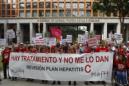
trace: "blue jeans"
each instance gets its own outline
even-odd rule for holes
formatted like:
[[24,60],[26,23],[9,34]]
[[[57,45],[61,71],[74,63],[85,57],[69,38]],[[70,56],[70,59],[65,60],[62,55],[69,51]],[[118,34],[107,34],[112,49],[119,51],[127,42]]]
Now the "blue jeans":
[[116,73],[116,79],[118,83],[124,85],[124,84],[128,84],[127,73],[127,71],[123,71],[117,70]]

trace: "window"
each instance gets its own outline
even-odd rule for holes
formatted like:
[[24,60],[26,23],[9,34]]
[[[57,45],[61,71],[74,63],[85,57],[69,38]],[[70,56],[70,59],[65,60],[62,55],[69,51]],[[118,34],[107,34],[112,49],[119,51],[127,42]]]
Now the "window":
[[24,17],[24,12],[25,11],[21,10],[19,15],[20,17]]
[[86,9],[91,9],[91,3],[86,3]]
[[86,16],[88,16],[89,17],[91,13],[89,10],[87,11],[86,12]]
[[56,3],[52,3],[52,8],[57,8],[58,6],[58,4]]
[[59,8],[63,9],[64,7],[64,3],[59,3]]
[[30,2],[27,2],[26,4],[26,8],[31,8],[31,6]]
[[37,17],[37,10],[33,10],[33,14],[32,12],[33,17]]
[[15,10],[12,10],[12,15],[15,15]]
[[39,4],[39,8],[44,8],[44,2],[40,2]]
[[78,16],[78,12],[77,11],[73,11],[73,16]]
[[20,3],[20,8],[24,8],[25,7],[24,3]]
[[71,10],[67,10],[66,12],[66,16],[71,16]]
[[59,11],[59,16],[64,16],[64,11],[62,10]]
[[70,9],[71,7],[71,3],[66,3],[66,9]]
[[7,16],[10,16],[10,10],[7,10]]
[[79,8],[83,9],[84,7],[84,3],[80,3],[79,6]]
[[33,2],[33,8],[37,8],[37,2]]
[[45,16],[48,17],[50,16],[50,11],[46,11],[46,12]]
[[26,17],[30,17],[31,15],[30,14],[30,10],[27,10],[26,15]]
[[5,10],[2,10],[2,16],[5,16]]
[[50,2],[46,2],[46,6],[44,7],[49,8],[50,8],[51,4],[50,6]]
[[44,16],[44,10],[39,10],[39,16]]
[[12,4],[12,9],[16,9],[16,4]]
[[57,12],[55,11],[53,11],[52,16],[57,16]]
[[78,3],[73,3],[73,9],[77,9],[78,7]]
[[79,15],[82,16],[84,16],[84,11],[80,11]]

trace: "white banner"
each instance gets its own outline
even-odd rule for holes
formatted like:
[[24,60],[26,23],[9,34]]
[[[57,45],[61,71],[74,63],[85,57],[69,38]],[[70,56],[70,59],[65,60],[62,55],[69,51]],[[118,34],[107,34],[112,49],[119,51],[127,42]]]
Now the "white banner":
[[76,54],[64,54],[40,53],[11,53],[9,67],[9,73],[12,78],[12,76],[14,77],[29,78],[43,80],[50,80],[69,81],[102,81],[111,82],[112,71],[113,57],[113,53],[109,52],[102,52],[102,53]]

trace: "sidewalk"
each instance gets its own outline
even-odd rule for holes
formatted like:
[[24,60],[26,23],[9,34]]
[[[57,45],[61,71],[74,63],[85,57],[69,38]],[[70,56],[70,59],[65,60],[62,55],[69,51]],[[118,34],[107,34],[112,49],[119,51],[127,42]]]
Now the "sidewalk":
[[[9,79],[3,79],[3,75],[2,70],[0,73],[2,78],[2,82],[1,82],[0,86],[74,86],[76,85],[68,85],[68,82],[61,82],[61,85],[55,84],[56,85],[52,85],[52,81],[49,81],[48,84],[44,84],[40,81],[42,80],[34,80],[33,82],[31,81],[27,81],[24,79],[19,79],[21,78],[17,79],[19,80],[13,81]],[[77,82],[77,85],[76,86],[112,86],[112,84],[108,84],[104,85],[100,84],[96,84],[88,83],[88,85],[85,85],[84,82]]]
[[[31,81],[21,80],[13,81],[6,79],[7,80],[3,80],[0,86],[74,86],[76,85],[68,85],[68,82],[62,82],[61,85],[56,85],[58,84],[52,85],[52,82],[47,83],[49,84],[44,84],[40,82],[42,81],[37,81],[29,82]],[[76,86],[112,86],[111,84],[102,85],[100,84],[96,85],[98,84],[92,84],[86,85],[82,82],[78,82]]]

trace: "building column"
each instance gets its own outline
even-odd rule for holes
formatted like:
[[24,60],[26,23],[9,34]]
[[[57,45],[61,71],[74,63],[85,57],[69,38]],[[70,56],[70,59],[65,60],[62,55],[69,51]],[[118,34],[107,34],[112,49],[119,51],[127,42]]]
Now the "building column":
[[7,23],[5,21],[4,26],[4,38],[7,39],[6,35],[7,27]]
[[8,38],[6,33],[7,31],[7,22],[5,22],[4,25],[4,39],[6,39],[6,44],[4,45],[8,45]]
[[46,22],[43,22],[43,37],[45,37],[46,29]]
[[90,29],[90,33],[94,32],[94,23],[91,22]]
[[30,24],[30,45],[32,43],[33,33],[33,27],[31,22]]
[[20,40],[21,34],[20,29],[20,25],[21,24],[17,23],[16,35],[17,39],[17,43],[20,43],[22,41]]
[[128,26],[127,24],[126,33],[126,42],[129,41],[128,38],[129,32],[128,34],[129,30]]
[[104,23],[103,33],[104,37],[104,39],[107,39],[107,23]]
[[118,22],[117,27],[117,31],[116,32],[120,34],[121,32],[120,22],[119,24]]

